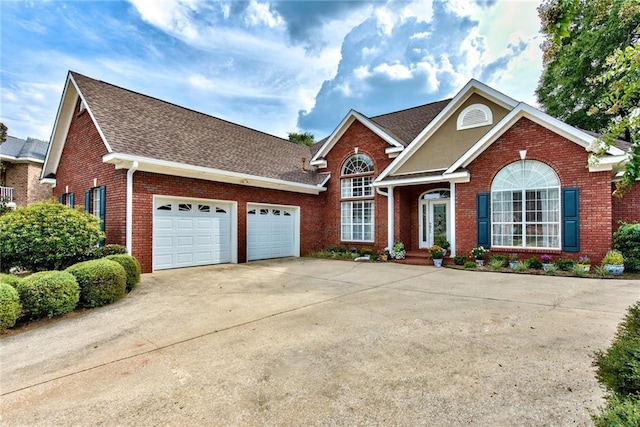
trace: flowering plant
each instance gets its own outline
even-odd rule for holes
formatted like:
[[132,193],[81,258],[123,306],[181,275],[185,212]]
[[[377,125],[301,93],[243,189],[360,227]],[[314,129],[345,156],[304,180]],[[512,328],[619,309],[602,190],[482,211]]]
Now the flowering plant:
[[590,264],[590,260],[589,257],[585,256],[581,256],[580,258],[579,256],[578,264],[587,265],[585,264]]
[[547,254],[542,254],[541,257],[540,257],[543,264],[547,264],[551,263],[552,259],[552,256]]
[[475,259],[481,259],[483,258],[485,254],[489,252],[489,250],[484,248],[483,246],[478,246],[480,247],[476,247],[471,250],[471,256]]
[[444,249],[440,246],[436,245],[432,245],[428,250],[431,258],[434,259],[442,259],[444,255]]

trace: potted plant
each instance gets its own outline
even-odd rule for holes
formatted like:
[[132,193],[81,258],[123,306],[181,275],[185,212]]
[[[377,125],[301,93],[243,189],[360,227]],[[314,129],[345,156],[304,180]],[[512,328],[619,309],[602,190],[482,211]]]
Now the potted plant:
[[475,259],[477,266],[483,266],[484,264],[484,256],[490,251],[482,246],[478,246],[480,247],[476,247],[471,250],[471,257]]
[[449,248],[450,250],[450,244],[446,238],[445,235],[436,235],[434,239],[434,245],[436,245],[442,248],[443,250],[443,257],[447,255]]
[[437,245],[433,245],[428,249],[430,258],[432,259],[435,267],[440,268],[442,265],[442,259],[444,256],[444,251],[445,251],[441,246]]
[[577,264],[579,269],[586,273],[590,271],[591,264],[590,261],[589,257],[585,256],[580,256]]
[[602,261],[602,264],[608,273],[614,275],[621,275],[624,270],[624,258],[621,252],[614,250],[609,250],[606,254]]
[[549,268],[553,265],[552,262],[552,256],[548,254],[542,254],[540,257],[544,271],[548,271]]
[[511,269],[515,269],[516,268],[519,261],[518,260],[519,256],[518,253],[511,253],[509,256],[509,266]]
[[404,259],[406,255],[406,253],[403,242],[397,241],[393,244],[393,248],[389,251],[389,256],[393,259],[398,259],[396,260]]

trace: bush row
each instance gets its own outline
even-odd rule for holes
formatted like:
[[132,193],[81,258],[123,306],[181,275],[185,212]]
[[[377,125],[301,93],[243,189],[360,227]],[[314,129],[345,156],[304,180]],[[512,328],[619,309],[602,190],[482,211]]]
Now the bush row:
[[596,377],[599,383],[605,388],[606,396],[606,404],[596,413],[592,413],[592,419],[597,427],[612,426],[640,426],[640,300],[629,308],[627,314],[618,327],[613,341],[610,347],[604,351],[597,351],[594,355],[593,364],[596,368]]
[[44,316],[51,317],[64,314],[73,310],[79,305],[86,307],[97,307],[112,303],[120,299],[140,281],[140,265],[134,257],[120,254],[74,264],[63,271],[49,271],[37,272],[21,279],[14,275],[0,273],[0,330],[13,327],[20,316],[36,319]]

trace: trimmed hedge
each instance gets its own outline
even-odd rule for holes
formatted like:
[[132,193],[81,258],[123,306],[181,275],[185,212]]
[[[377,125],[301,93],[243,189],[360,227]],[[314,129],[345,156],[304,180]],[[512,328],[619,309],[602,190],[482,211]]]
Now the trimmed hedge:
[[600,413],[590,415],[596,427],[623,427],[640,426],[640,398],[635,398],[631,397],[626,399],[621,399],[613,398],[608,400],[605,406],[600,408]]
[[18,267],[33,271],[61,270],[78,261],[91,247],[95,246],[104,238],[104,234],[100,230],[100,222],[98,218],[81,210],[72,208],[58,203],[46,202],[40,202],[27,207],[23,207],[0,216],[0,257],[2,261],[1,268],[6,272],[12,267]]
[[11,274],[0,273],[0,283],[4,283],[10,285],[15,288],[16,288],[17,285],[20,279],[18,276]]
[[0,282],[0,331],[14,326],[22,311],[19,295],[16,289],[12,286],[4,282]]
[[113,303],[123,297],[126,293],[126,287],[127,275],[124,269],[118,262],[102,258],[104,259],[92,260],[83,262],[73,265],[65,270],[76,278],[80,288],[80,303],[86,307],[97,307]]
[[127,291],[131,291],[140,281],[141,268],[139,263],[135,257],[128,255],[121,254],[119,255],[109,255],[104,258],[110,260],[117,262],[124,268],[127,277],[126,282],[126,287]]
[[57,315],[61,315],[70,312],[74,310],[79,300],[79,287],[75,278],[69,273],[57,271],[47,271],[35,273],[20,280],[17,286],[17,290],[24,309],[27,311],[32,318],[38,318],[46,315],[50,318]]

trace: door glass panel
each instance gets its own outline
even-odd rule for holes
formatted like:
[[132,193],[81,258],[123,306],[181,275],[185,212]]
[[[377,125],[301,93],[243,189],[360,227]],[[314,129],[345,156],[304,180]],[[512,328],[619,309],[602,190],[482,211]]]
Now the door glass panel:
[[439,203],[440,204],[433,204],[433,237],[440,236],[444,236],[446,239],[447,233],[447,214],[446,209],[447,205]]
[[422,236],[422,242],[426,244],[428,241],[427,237],[428,235],[428,227],[427,206],[426,204],[422,204],[422,216],[421,220]]

